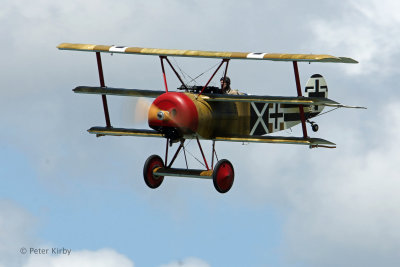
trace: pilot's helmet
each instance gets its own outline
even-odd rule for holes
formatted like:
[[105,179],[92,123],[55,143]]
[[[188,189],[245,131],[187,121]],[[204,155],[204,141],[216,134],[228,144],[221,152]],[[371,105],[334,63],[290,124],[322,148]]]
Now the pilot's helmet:
[[[225,81],[229,86],[231,83],[230,78],[227,76],[225,77]],[[223,81],[224,79],[224,77],[221,77],[220,81]]]

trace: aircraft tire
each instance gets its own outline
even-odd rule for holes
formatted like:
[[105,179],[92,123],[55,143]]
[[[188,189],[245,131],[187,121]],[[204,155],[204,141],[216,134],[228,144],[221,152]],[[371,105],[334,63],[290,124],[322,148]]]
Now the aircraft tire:
[[164,165],[163,161],[160,156],[156,155],[151,155],[146,161],[144,165],[143,172],[144,180],[147,186],[153,189],[158,188],[161,184],[163,182],[164,176],[157,176],[153,174],[153,170],[158,167],[164,167]]
[[218,161],[214,168],[212,177],[213,179],[213,183],[216,190],[220,193],[224,193],[228,192],[231,188],[233,184],[234,180],[234,169],[232,165],[228,160],[224,159]]

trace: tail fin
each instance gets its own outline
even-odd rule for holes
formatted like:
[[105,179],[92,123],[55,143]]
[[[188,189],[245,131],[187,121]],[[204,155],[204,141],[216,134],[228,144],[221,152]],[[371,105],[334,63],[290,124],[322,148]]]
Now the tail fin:
[[[313,74],[309,79],[306,85],[305,90],[305,97],[315,97],[328,98],[328,89],[327,84],[323,76],[319,74]],[[322,106],[314,106],[312,112],[315,113],[313,112],[319,113],[323,110],[324,106],[320,105]]]

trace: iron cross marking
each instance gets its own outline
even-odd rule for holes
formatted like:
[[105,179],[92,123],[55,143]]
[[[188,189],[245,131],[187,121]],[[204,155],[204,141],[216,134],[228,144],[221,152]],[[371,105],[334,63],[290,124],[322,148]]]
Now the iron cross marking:
[[[327,86],[320,86],[320,81],[317,77],[315,80],[315,86],[313,87],[306,87],[306,91],[310,90],[315,88],[315,92],[309,92],[308,95],[310,97],[326,97]],[[314,106],[314,109],[317,110],[318,110],[318,106]],[[322,91],[321,93],[320,89],[325,89],[325,91]]]
[[269,117],[272,119],[275,119],[274,128],[274,129],[278,129],[278,120],[279,118],[283,118],[283,113],[279,113],[278,110],[279,104],[277,103],[276,102],[275,107],[274,113],[271,113]]
[[[325,91],[322,91],[321,93],[320,89],[327,89],[327,86],[320,86],[320,81],[319,79],[315,79],[315,92],[309,92],[308,96],[311,97],[325,97]],[[313,89],[312,87],[307,87],[306,90]]]

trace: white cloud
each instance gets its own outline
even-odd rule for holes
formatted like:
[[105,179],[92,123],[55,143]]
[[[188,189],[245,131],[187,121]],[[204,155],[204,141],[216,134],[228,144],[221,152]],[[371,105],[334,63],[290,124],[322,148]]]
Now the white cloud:
[[20,249],[28,245],[35,245],[36,241],[34,234],[37,225],[34,217],[21,207],[10,201],[4,200],[0,200],[0,266],[3,265],[9,267],[20,266],[24,259],[19,252]]
[[[283,227],[285,237],[282,247],[288,259],[298,262],[305,262],[309,266],[395,266],[400,259],[398,252],[400,248],[400,212],[399,178],[400,168],[398,153],[400,145],[397,141],[400,130],[400,102],[392,102],[378,112],[379,127],[375,124],[365,129],[369,131],[368,138],[364,137],[360,129],[341,129],[340,125],[335,126],[337,132],[346,133],[339,138],[342,140],[337,149],[332,151],[307,151],[299,149],[276,149],[264,164],[262,169],[272,170],[261,176],[257,171],[259,168],[250,163],[256,169],[250,173],[246,182],[252,190],[252,195],[262,203],[270,202],[272,206],[286,207],[286,222]],[[253,158],[259,156],[258,152]],[[282,159],[287,159],[283,164]]]
[[[53,254],[51,243],[45,243],[37,238],[36,234],[37,226],[37,219],[12,201],[0,200],[0,267],[75,267],[89,267],[93,266],[100,267],[134,267],[134,262],[124,255],[119,253],[112,249],[108,248],[100,249],[95,251],[89,250],[71,250],[69,254]],[[208,267],[211,266],[199,258],[190,257],[183,260],[173,261],[165,265],[161,265],[161,267],[172,267],[176,266],[191,267]],[[42,249],[45,251],[40,254],[34,254],[30,249]],[[22,248],[26,248],[28,253],[24,254],[20,252]]]
[[310,26],[314,33],[315,37],[322,45],[354,58],[361,63],[356,67],[348,67],[347,72],[355,74],[366,74],[378,72],[383,74],[394,73],[399,73],[398,68],[393,68],[394,63],[396,63],[399,55],[398,48],[400,44],[400,22],[398,12],[400,5],[398,1],[387,0],[381,1],[374,0],[364,1],[356,0],[343,5],[343,14],[337,14],[335,19],[327,20],[323,18],[312,20]]
[[200,259],[191,257],[183,260],[178,261],[174,261],[170,263],[165,265],[161,265],[160,267],[210,267],[210,265],[204,261]]
[[[7,200],[0,200],[0,266],[15,267],[61,267],[78,266],[83,267],[87,266],[108,267],[116,266],[121,267],[133,267],[134,263],[125,256],[111,249],[102,249],[95,251],[84,250],[76,251],[72,251],[70,255],[51,255],[52,251],[51,245],[45,244],[36,237],[37,226],[39,226],[35,217],[15,203]],[[30,248],[41,248],[48,249],[48,254],[36,255],[30,253]],[[27,253],[23,254],[20,252],[22,248],[27,248]]]
[[89,267],[93,266],[100,267],[133,267],[134,263],[124,255],[118,253],[111,249],[100,249],[102,250],[93,251],[83,250],[74,252],[73,250],[70,255],[48,256],[50,255],[30,255],[28,262],[22,266],[24,267],[70,267],[74,266],[85,267]]

